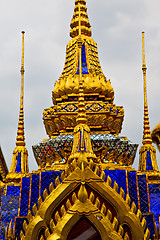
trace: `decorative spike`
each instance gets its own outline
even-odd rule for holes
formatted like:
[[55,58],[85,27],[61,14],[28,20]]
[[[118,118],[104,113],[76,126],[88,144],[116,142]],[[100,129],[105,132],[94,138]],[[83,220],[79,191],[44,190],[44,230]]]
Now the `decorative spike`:
[[107,183],[110,187],[112,185],[112,181],[109,175],[108,175],[106,184]]
[[93,170],[94,164],[93,160],[90,159],[89,163],[89,167],[92,171]]
[[95,201],[95,205],[99,210],[100,206],[100,201],[98,197],[97,197]]
[[145,230],[146,226],[146,219],[143,217],[141,224],[144,230]]
[[40,240],[45,240],[43,236],[44,235],[41,235]]
[[71,207],[72,206],[70,200],[68,199],[66,203],[66,207],[68,211]]
[[131,211],[134,213],[136,213],[136,209],[137,209],[135,204],[133,200],[131,207]]
[[64,206],[65,205],[62,205],[61,210],[61,214],[63,217],[66,213],[66,210]]
[[141,221],[142,215],[142,214],[140,210],[138,208],[137,212],[137,216]]
[[25,219],[23,223],[23,228],[26,233],[27,227],[28,229],[28,225]]
[[114,217],[112,225],[114,230],[117,231],[118,227],[118,221],[116,217]]
[[80,188],[78,192],[78,198],[82,203],[86,202],[87,198],[88,200],[88,195],[87,191],[85,187],[85,185],[86,184],[82,183]]
[[[21,85],[20,104],[20,110],[19,117],[17,134],[16,143],[16,147],[13,152],[13,154],[11,166],[10,170],[6,177],[6,181],[10,182],[14,182],[16,178],[16,181],[20,179],[22,175],[23,174],[27,174],[29,173],[28,162],[28,152],[26,148],[25,147],[24,125],[24,113],[23,108],[24,88],[24,32],[22,32],[22,58],[21,71],[20,69],[21,75]],[[16,172],[17,167],[18,165],[19,169],[18,172]]]
[[35,216],[37,212],[37,206],[35,202],[32,208],[33,215]]
[[60,184],[60,180],[58,175],[55,181],[55,185],[56,187]]
[[91,192],[89,198],[92,203],[94,202],[95,197],[93,193],[94,192]]
[[49,187],[49,191],[50,193],[54,190],[54,186],[53,182],[51,182]]
[[30,222],[31,222],[33,218],[31,211],[29,209],[27,217],[29,223]]
[[[147,90],[146,77],[146,73],[147,69],[145,61],[145,55],[144,32],[142,32],[142,40],[143,58],[143,63],[142,67],[144,84],[144,115],[143,134],[143,140],[142,142],[143,144],[140,149],[139,154],[140,152],[139,165],[139,171],[143,172],[145,171],[150,172],[147,167],[149,165],[147,164],[151,165],[151,171],[155,170],[153,171],[159,172],[158,163],[157,165],[156,151],[155,147],[152,144],[152,139],[150,130],[149,117],[148,109],[147,96]],[[149,157],[149,162],[147,160]]]
[[55,219],[56,223],[60,220],[60,216],[58,210],[55,214]]
[[24,234],[22,230],[21,229],[20,236],[21,240],[24,238]]
[[105,215],[106,215],[106,209],[107,211],[105,204],[103,203],[101,208],[101,212]]
[[102,171],[100,177],[104,182],[106,177],[106,176],[104,171]]
[[5,239],[7,239],[8,235],[8,225],[5,229]]
[[65,171],[63,171],[61,175],[61,177],[62,183],[65,178]]
[[112,220],[112,214],[110,210],[108,209],[107,213],[107,217],[111,222]]
[[124,240],[129,240],[130,239],[127,232],[126,232],[124,236]]
[[116,181],[114,181],[113,189],[117,192],[118,192],[118,185]]
[[72,196],[72,200],[74,204],[75,203],[77,199],[76,193],[74,192]]
[[43,193],[43,195],[44,201],[48,196],[48,192],[46,188]]
[[12,238],[12,219],[9,224],[8,233],[8,237]]
[[24,71],[25,73],[24,68],[24,33],[26,32],[22,31],[22,61],[21,68],[20,73],[21,71],[21,91],[20,106],[20,110],[19,121],[17,135],[17,140],[16,145],[19,146],[25,146],[24,128],[24,122],[23,105],[23,100],[24,92],[23,94],[24,88]]
[[39,209],[42,203],[42,199],[41,195],[38,199],[38,209]]
[[119,227],[118,234],[122,236],[124,235],[124,230],[121,224]]
[[125,200],[128,205],[130,206],[131,200],[130,196],[129,195],[128,193],[126,196],[126,200]]
[[53,234],[55,226],[53,219],[51,219],[50,224],[50,228]]
[[120,189],[120,193],[119,193],[122,198],[124,199],[125,195],[125,193],[122,187]]
[[94,173],[99,176],[99,167],[97,166],[96,165]]
[[50,233],[48,227],[47,227],[45,231],[45,236],[47,239],[50,235]]
[[144,240],[149,240],[150,236],[150,232],[148,228],[147,228],[144,236]]
[[143,64],[142,68],[144,81],[144,127],[143,140],[143,144],[151,144],[152,142],[150,131],[149,121],[148,110],[147,95],[146,78],[146,71],[147,69],[145,61],[145,54],[144,37],[144,32],[142,32],[142,39],[143,55]]

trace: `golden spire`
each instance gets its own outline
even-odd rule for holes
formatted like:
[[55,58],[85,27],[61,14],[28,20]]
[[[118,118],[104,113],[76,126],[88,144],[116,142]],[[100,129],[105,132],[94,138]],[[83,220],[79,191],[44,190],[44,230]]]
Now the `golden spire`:
[[16,147],[13,152],[13,154],[11,166],[10,170],[6,178],[6,181],[19,181],[22,176],[24,176],[29,173],[28,164],[28,152],[26,148],[25,147],[24,126],[24,115],[23,108],[24,88],[24,44],[24,31],[22,31],[22,54],[21,71],[20,69],[21,75],[21,86],[20,105],[20,110],[17,135]]
[[78,111],[77,124],[83,123],[84,125],[86,122],[86,113],[85,109],[84,92],[83,86],[82,73],[82,48],[83,42],[81,38],[81,29],[79,32],[78,44],[79,52],[79,94],[78,101],[79,99]]
[[143,62],[142,69],[143,73],[144,87],[144,124],[143,129],[144,127],[143,136],[143,144],[140,149],[139,169],[139,171],[143,172],[145,171],[153,173],[153,171],[159,172],[156,156],[156,151],[153,145],[152,144],[152,140],[150,131],[149,118],[148,110],[147,95],[146,76],[146,71],[147,69],[145,59],[145,51],[144,36],[144,32],[142,32],[142,44]]
[[89,22],[87,11],[86,5],[86,1],[84,0],[75,0],[75,6],[74,13],[70,26],[71,26],[70,35],[73,38],[79,35],[80,30],[81,32],[80,36],[82,34],[90,37],[91,35],[91,26]]
[[76,120],[77,124],[77,125],[74,129],[74,138],[72,151],[71,155],[69,159],[70,162],[76,159],[77,161],[77,165],[82,169],[82,165],[86,167],[89,162],[88,160],[89,158],[91,162],[92,161],[91,159],[95,160],[96,158],[95,154],[93,152],[90,136],[90,129],[86,123],[87,122],[84,95],[83,83],[82,76],[82,49],[83,41],[81,37],[81,30],[79,29],[78,45],[79,53],[79,91],[78,102],[79,100],[78,109],[78,115]]
[[24,33],[26,32],[22,31],[22,56],[21,71],[20,69],[21,75],[21,89],[20,106],[20,110],[19,119],[17,135],[17,140],[16,145],[19,146],[25,146],[24,128],[24,117],[23,106],[24,90],[24,71],[25,73],[24,66]]
[[149,116],[148,111],[147,94],[146,77],[146,73],[147,67],[146,69],[145,54],[144,35],[144,32],[142,32],[142,41],[143,57],[143,63],[142,67],[144,83],[144,125],[143,140],[143,144],[152,144],[151,133],[150,133]]

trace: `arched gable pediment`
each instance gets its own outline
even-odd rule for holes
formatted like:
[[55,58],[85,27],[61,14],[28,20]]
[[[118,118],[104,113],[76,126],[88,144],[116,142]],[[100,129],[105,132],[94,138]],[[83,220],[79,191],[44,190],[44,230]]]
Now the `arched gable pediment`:
[[[28,225],[25,221],[23,225],[24,226],[25,234],[21,233],[21,240],[36,240],[38,239],[43,240],[59,239],[66,240],[71,231],[80,219],[84,217],[92,224],[101,237],[101,239],[117,240],[126,239],[134,240],[149,239],[149,232],[148,230],[144,233],[146,223],[145,218],[141,219],[141,212],[136,210],[134,202],[130,205],[130,199],[129,195],[123,196],[125,195],[122,188],[118,194],[118,186],[115,181],[112,188],[111,185],[111,180],[109,175],[106,182],[104,181],[105,177],[104,173],[102,170],[100,177],[98,168],[96,167],[94,172],[87,166],[83,171],[78,167],[67,176],[62,175],[62,184],[58,179],[55,190],[52,185],[50,188],[50,192],[49,196],[46,190],[43,195],[44,201],[40,198],[38,202],[38,210],[35,204],[32,210],[34,217],[30,212],[28,216],[29,223]],[[137,231],[133,230],[137,229]]]

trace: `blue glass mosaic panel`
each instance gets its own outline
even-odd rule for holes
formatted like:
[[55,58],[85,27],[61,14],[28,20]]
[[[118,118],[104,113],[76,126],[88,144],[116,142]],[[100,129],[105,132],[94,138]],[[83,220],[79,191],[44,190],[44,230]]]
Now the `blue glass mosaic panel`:
[[30,177],[25,177],[27,178],[22,178],[22,187],[21,194],[20,209],[20,216],[27,216],[28,212],[29,197],[30,183]]
[[15,217],[15,230],[16,228],[15,234],[15,238],[18,240],[20,240],[20,232],[23,231],[24,233],[23,227],[23,223],[25,219],[27,222],[28,224],[28,222],[27,218],[24,218],[20,217],[22,218],[17,217],[16,219]]
[[33,174],[32,177],[31,193],[30,205],[30,209],[32,209],[32,208],[35,202],[36,203],[37,203],[39,196],[39,175],[37,175]]
[[138,175],[138,185],[139,189],[140,203],[140,209],[142,213],[148,213],[149,211],[148,199],[147,188],[146,175],[144,174],[142,175]]
[[147,151],[146,160],[146,170],[153,170],[153,168],[151,160],[151,155],[150,151]]
[[138,209],[138,200],[137,189],[136,176],[136,172],[128,172],[128,182],[129,194],[131,198],[132,202],[133,200],[135,204],[136,204],[136,205]]
[[41,195],[43,199],[43,193],[46,188],[48,191],[49,194],[49,186],[51,182],[55,183],[55,179],[56,179],[58,175],[60,178],[62,171],[48,171],[44,172],[41,172]]
[[151,212],[154,213],[155,219],[156,224],[159,229],[159,223],[160,207],[160,184],[149,184],[149,190],[150,204]]
[[16,169],[15,172],[17,173],[21,172],[21,153],[18,152],[17,161]]
[[[82,66],[82,74],[88,74],[89,72],[88,71],[86,58],[85,45],[84,43],[81,50],[81,54]],[[78,60],[78,65],[76,74],[79,74],[79,62]]]
[[[138,145],[130,142],[119,137],[115,137],[114,135],[110,134],[92,134],[91,137],[91,141],[94,151],[97,150],[105,145],[108,149],[108,153],[109,152],[116,150],[118,152],[118,156],[119,155],[123,153],[127,153],[132,157],[134,157],[137,150]],[[43,158],[44,156],[51,157],[50,155],[50,151],[54,151],[57,152],[63,159],[62,149],[66,148],[66,149],[71,151],[72,150],[73,140],[73,135],[59,135],[58,137],[42,142],[37,145],[33,146],[33,150],[36,157],[37,158],[39,158],[43,163]]]
[[[85,140],[84,135],[82,135],[82,133],[80,130],[79,141],[78,152],[81,152],[83,146],[84,150],[85,151],[86,151]],[[82,138],[83,137],[83,140]],[[81,147],[81,145],[82,145],[82,146]]]
[[126,171],[124,170],[104,170],[104,171],[106,175],[105,182],[107,179],[108,174],[112,180],[112,186],[114,182],[115,180],[119,186],[120,189],[122,187],[125,193],[127,193],[126,178]]
[[5,240],[5,229],[8,225],[11,220],[11,219],[15,219],[13,218],[18,215],[19,200],[20,188],[19,186],[8,186],[7,188],[7,192],[6,197],[3,193],[1,196],[1,222],[0,235],[2,240]]
[[141,216],[145,217],[145,218],[147,222],[146,228],[148,228],[150,232],[150,239],[153,240],[154,239],[153,236],[155,234],[154,227],[154,218],[153,214],[144,214]]

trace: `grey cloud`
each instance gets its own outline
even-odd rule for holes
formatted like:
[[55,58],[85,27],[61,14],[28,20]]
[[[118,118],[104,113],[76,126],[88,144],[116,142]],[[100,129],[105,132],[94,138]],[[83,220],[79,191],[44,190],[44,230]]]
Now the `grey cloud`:
[[[20,75],[19,71],[21,62],[21,30],[26,30],[25,39],[25,130],[27,147],[29,151],[29,159],[30,171],[37,168],[32,152],[31,146],[41,141],[47,137],[44,129],[42,117],[43,109],[52,105],[51,94],[55,82],[61,74],[64,65],[66,44],[69,42],[69,28],[74,8],[74,0],[46,0],[23,1],[17,0],[8,0],[3,2],[0,11],[0,26],[1,30],[0,47],[0,82],[1,86],[0,97],[0,109],[1,113],[0,128],[0,143],[9,167],[10,165],[12,156],[12,152],[15,146],[19,109],[20,83]],[[160,114],[158,105],[160,88],[159,80],[160,72],[159,64],[160,46],[160,16],[158,11],[160,4],[158,0],[148,1],[150,0],[115,0],[111,1],[107,0],[87,0],[87,4],[89,17],[92,28],[93,38],[98,43],[99,55],[103,71],[108,79],[110,78],[115,91],[115,103],[118,105],[123,105],[125,110],[125,118],[121,135],[127,136],[132,141],[141,144],[143,131],[143,85],[141,67],[141,31],[146,31],[146,60],[148,69],[147,74],[148,98],[151,127],[152,129],[160,120]],[[138,168],[138,152],[135,163],[135,168]]]

